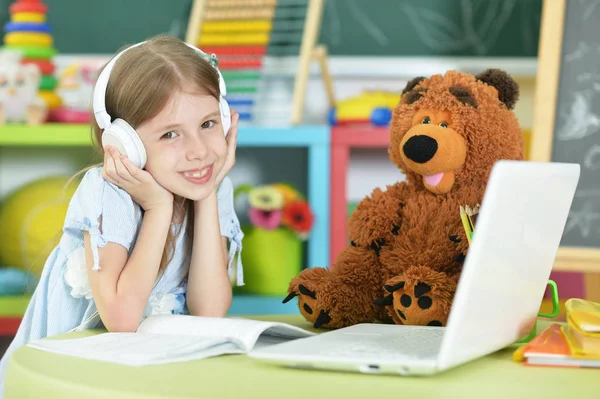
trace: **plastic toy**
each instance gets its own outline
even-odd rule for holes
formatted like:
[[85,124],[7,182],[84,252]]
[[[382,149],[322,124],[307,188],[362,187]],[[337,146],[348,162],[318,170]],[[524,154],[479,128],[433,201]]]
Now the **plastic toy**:
[[56,91],[62,100],[62,105],[54,110],[53,117],[54,120],[61,123],[77,123],[84,124],[90,122],[91,112],[91,101],[94,84],[99,70],[105,60],[88,60],[86,61],[75,61],[59,72],[59,77]]
[[393,108],[397,105],[401,93],[397,92],[383,91],[365,91],[358,96],[338,102],[337,106],[330,111],[328,119],[331,125],[337,125],[353,123],[370,123],[376,126],[386,126],[390,123]]
[[55,68],[52,59],[58,51],[53,47],[54,43],[51,26],[46,22],[46,14],[48,10],[48,6],[40,0],[33,1],[29,0],[18,0],[9,7],[10,20],[4,27],[5,34],[4,38],[5,48],[21,52],[23,58],[21,62],[26,65],[35,64],[41,73],[41,77],[38,89],[40,93],[39,97],[44,101],[48,110],[52,111],[61,105],[61,99],[54,91],[57,84],[54,74]]
[[264,295],[285,295],[288,282],[302,269],[302,242],[308,238],[313,226],[315,217],[306,198],[296,189],[289,184],[281,183],[255,187],[247,185],[238,186],[235,193],[236,198],[243,193],[248,195],[248,207],[247,212],[250,223],[242,226],[245,248],[241,254],[244,267],[244,278],[245,286],[236,288],[240,292]]
[[21,65],[22,56],[18,51],[10,50],[0,50],[0,125],[7,123],[25,123],[32,125],[43,123],[46,119],[47,115],[47,107],[43,100],[37,94],[38,89],[40,82],[40,71],[36,65]]

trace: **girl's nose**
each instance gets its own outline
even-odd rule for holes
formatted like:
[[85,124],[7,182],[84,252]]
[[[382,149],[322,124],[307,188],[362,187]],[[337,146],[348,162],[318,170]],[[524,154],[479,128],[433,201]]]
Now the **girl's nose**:
[[206,145],[201,138],[194,138],[189,141],[186,145],[186,157],[188,160],[201,159],[205,158],[208,154],[208,149]]

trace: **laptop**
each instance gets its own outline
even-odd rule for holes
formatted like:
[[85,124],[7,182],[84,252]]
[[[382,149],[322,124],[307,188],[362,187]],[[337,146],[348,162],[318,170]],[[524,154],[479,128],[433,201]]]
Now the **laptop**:
[[[580,165],[570,163],[515,161],[502,160],[496,163],[492,170],[481,207],[474,236],[465,261],[446,327],[411,326],[377,323],[366,323],[329,331],[314,336],[260,348],[248,355],[254,359],[290,367],[322,369],[378,374],[415,375],[433,375],[507,347],[528,335],[535,322],[561,239],[580,175]],[[461,222],[457,213],[457,224]]]

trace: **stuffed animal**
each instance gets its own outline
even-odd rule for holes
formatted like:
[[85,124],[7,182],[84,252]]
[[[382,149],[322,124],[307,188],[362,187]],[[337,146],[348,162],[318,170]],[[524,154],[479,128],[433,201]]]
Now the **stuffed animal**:
[[492,167],[498,159],[523,160],[523,135],[513,110],[519,94],[518,84],[506,73],[496,69],[489,69],[476,76],[453,71],[427,78],[419,77],[408,82],[393,113],[390,129],[389,157],[405,175],[405,179],[382,190],[378,188],[360,202],[349,220],[350,245],[341,252],[333,265],[327,268],[316,267],[304,270],[290,282],[284,303],[297,296],[300,313],[317,328],[339,328],[363,322],[379,322],[412,325],[445,326],[469,244],[460,217],[460,206],[475,206],[481,202]]
[[44,122],[47,116],[47,108],[45,102],[37,95],[40,84],[41,73],[38,67],[34,64],[22,65],[21,60],[22,56],[20,52],[12,50],[2,50],[0,53],[0,125],[7,123],[27,123],[31,125],[39,124]]

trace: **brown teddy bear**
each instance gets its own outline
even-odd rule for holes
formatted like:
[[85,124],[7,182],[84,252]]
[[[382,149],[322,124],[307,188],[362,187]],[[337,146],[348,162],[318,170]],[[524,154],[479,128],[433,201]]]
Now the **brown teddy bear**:
[[386,190],[376,189],[358,204],[349,221],[349,245],[329,268],[314,267],[304,270],[290,282],[285,303],[297,296],[300,313],[317,328],[339,328],[363,322],[381,322],[411,325],[445,326],[468,247],[468,243],[460,217],[460,206],[475,206],[481,202],[489,175],[495,162],[501,159],[523,160],[523,136],[513,109],[519,94],[518,84],[506,73],[496,69],[489,69],[476,76],[452,71],[427,78],[419,77],[411,80],[403,91],[391,121],[389,156],[405,175],[407,180],[388,186]]

